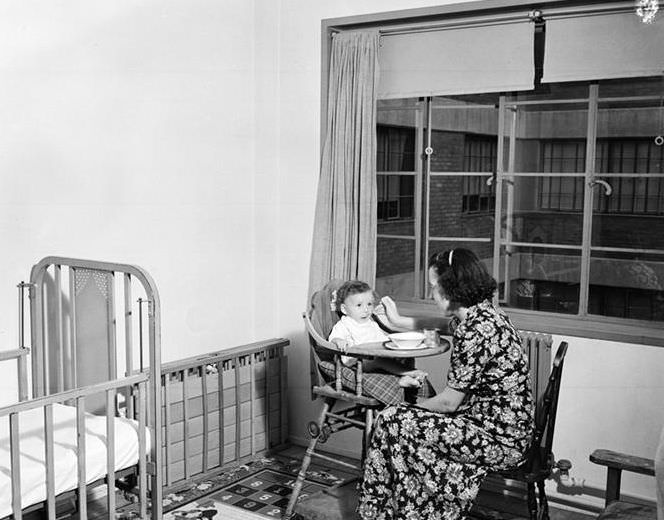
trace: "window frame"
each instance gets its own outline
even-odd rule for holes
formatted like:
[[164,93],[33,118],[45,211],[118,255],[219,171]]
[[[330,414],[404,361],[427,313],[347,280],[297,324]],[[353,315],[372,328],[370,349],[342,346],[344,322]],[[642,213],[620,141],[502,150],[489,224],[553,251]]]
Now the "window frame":
[[[322,20],[321,99],[321,136],[325,135],[327,120],[327,93],[330,52],[333,34],[340,30],[371,28],[386,29],[403,26],[425,25],[451,21],[459,24],[484,18],[489,20],[499,16],[508,16],[516,11],[523,11],[525,3],[520,0],[499,0],[495,2],[473,2],[354,16]],[[508,307],[506,311],[518,328],[568,336],[578,336],[587,338],[657,346],[664,346],[664,323],[584,314],[570,315]],[[402,299],[397,302],[404,314],[430,316],[439,316],[439,312],[431,301],[415,299]],[[565,0],[553,0],[546,2],[527,3],[530,8],[567,9],[578,11],[595,11],[603,9],[608,5],[581,3],[572,6]],[[584,219],[592,218],[593,208],[584,203],[585,212]],[[633,3],[621,3],[621,9],[633,9]],[[582,253],[590,256],[589,239]],[[421,282],[422,274],[415,272],[416,283]],[[496,185],[496,206],[501,196]],[[499,251],[494,253],[494,262],[499,263]],[[418,206],[416,199],[415,218],[417,219]],[[495,247],[500,248],[500,241],[495,241]],[[587,161],[594,161],[595,157],[586,157]],[[581,291],[585,290],[581,279]],[[584,265],[590,265],[587,258]],[[597,174],[601,178],[607,174]],[[586,283],[586,302],[588,288]],[[419,191],[416,186],[416,198]],[[584,233],[587,228],[584,221]],[[586,282],[588,273],[584,273]],[[416,256],[421,256],[418,250]],[[589,170],[587,166],[585,176]]]

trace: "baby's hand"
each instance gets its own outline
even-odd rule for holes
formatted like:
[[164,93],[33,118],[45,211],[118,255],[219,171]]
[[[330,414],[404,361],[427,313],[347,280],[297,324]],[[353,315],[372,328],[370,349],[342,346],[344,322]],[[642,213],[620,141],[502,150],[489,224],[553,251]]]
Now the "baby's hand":
[[421,383],[422,382],[428,377],[427,373],[421,370],[417,369],[403,373],[405,374],[402,375],[406,375],[412,377],[416,379]]
[[342,339],[334,339],[333,342],[341,352],[345,354],[346,353],[348,349],[348,342]]
[[381,303],[380,303],[376,305],[374,309],[374,314],[379,315],[385,315],[386,313],[386,311],[384,305]]

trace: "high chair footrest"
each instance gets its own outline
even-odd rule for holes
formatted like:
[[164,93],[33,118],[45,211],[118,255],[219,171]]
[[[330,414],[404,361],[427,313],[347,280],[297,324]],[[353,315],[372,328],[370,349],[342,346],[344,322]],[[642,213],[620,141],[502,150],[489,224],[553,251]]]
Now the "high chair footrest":
[[312,390],[315,395],[332,398],[339,400],[363,405],[364,406],[379,408],[384,406],[381,402],[373,398],[361,395],[360,396],[344,390],[338,391],[327,385],[323,386],[314,386]]

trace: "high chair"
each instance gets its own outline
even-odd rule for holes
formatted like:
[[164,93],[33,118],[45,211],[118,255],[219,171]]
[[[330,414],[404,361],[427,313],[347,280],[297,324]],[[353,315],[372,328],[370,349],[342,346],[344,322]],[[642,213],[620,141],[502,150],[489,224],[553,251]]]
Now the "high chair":
[[[361,428],[364,433],[362,439],[362,460],[371,434],[375,412],[386,406],[375,398],[363,395],[363,381],[372,375],[363,376],[363,359],[359,355],[357,363],[353,368],[355,389],[353,393],[343,388],[342,381],[342,365],[339,351],[335,345],[327,340],[334,324],[339,320],[339,316],[331,307],[334,293],[342,284],[343,280],[332,280],[312,296],[310,308],[303,315],[311,347],[312,395],[323,400],[323,406],[317,421],[311,421],[308,425],[308,432],[311,438],[303,459],[284,517],[290,519],[303,484],[312,456],[357,470],[361,467],[315,452],[318,442],[324,443],[332,433],[354,427]],[[334,377],[330,378],[321,370],[321,366],[333,369]],[[378,320],[380,327],[385,326]]]

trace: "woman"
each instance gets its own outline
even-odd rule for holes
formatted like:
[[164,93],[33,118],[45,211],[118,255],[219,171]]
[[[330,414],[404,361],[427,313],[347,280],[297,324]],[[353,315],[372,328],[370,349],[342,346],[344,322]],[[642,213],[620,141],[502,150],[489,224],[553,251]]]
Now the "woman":
[[[473,251],[456,249],[432,257],[429,263],[429,278],[434,298],[444,315],[452,318],[453,346],[446,388],[438,395],[412,406],[387,407],[378,417],[367,453],[358,511],[362,519],[454,519],[466,516],[487,472],[513,467],[522,459],[529,445],[533,426],[533,406],[528,365],[517,331],[506,316],[493,306],[491,300],[497,285]],[[400,315],[392,299],[384,298],[386,313],[391,322],[413,328],[416,320]]]

